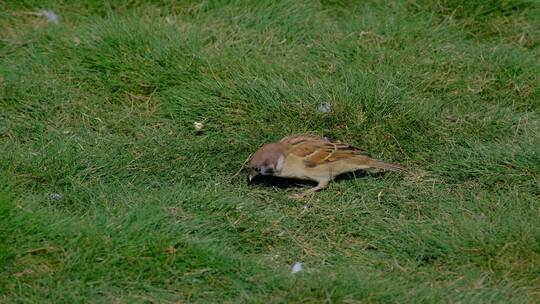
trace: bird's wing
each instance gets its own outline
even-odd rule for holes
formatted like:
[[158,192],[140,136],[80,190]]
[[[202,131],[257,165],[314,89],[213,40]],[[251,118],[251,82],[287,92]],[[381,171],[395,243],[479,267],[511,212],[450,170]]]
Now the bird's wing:
[[340,141],[327,139],[328,138],[312,135],[298,135],[284,138],[281,142],[286,147],[286,154],[302,158],[307,167],[315,167],[322,164],[333,162],[353,157],[359,155],[367,155],[367,152],[361,149]]

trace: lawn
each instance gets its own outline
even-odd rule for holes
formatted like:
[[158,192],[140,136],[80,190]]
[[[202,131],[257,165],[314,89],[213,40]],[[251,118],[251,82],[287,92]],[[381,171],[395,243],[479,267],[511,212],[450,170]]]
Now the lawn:
[[[141,302],[316,303],[538,303],[540,299],[540,2],[535,0],[271,1],[213,0],[201,1],[145,0],[115,1],[0,0],[0,303],[137,303]],[[405,165],[410,171],[344,179],[301,201],[289,198],[303,187],[284,188],[246,182],[245,160],[261,145],[298,132],[325,135],[362,147],[375,157]],[[51,10],[60,17],[57,25],[38,13],[42,9]],[[300,273],[290,273],[296,261],[304,265]],[[203,130],[195,131],[194,122],[202,122]]]

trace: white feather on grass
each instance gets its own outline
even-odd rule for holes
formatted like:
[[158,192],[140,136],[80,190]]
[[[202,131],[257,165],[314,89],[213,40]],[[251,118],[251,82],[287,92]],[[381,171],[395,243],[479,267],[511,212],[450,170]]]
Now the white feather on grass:
[[49,23],[58,24],[59,24],[60,19],[58,15],[57,15],[51,10],[40,10],[35,14],[38,16],[45,17]]
[[293,265],[292,270],[292,274],[294,274],[300,272],[302,269],[303,268],[302,263],[298,262],[297,262]]

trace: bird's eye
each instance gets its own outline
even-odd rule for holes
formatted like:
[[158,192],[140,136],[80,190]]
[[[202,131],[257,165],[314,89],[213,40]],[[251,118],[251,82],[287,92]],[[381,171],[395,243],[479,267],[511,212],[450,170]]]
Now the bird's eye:
[[260,171],[260,168],[259,167],[255,167],[254,170],[258,172]]

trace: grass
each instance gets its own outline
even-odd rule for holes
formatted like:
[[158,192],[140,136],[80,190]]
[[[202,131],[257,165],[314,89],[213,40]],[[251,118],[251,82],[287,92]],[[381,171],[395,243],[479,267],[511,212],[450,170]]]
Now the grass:
[[[24,1],[0,1],[0,156],[0,303],[64,302],[236,302],[258,303],[303,302],[311,303],[402,302],[537,303],[540,298],[540,4],[536,1],[468,1],[444,0],[370,1],[109,1]],[[287,198],[295,190],[246,185],[244,174],[235,176],[247,157],[262,144],[304,131],[335,137],[365,148],[378,158],[402,163],[413,170],[409,173],[371,176],[332,183],[327,189],[301,202]],[[48,24],[43,18],[28,13],[50,8],[61,17],[59,25]],[[304,271],[291,275],[291,268],[296,261],[304,263]],[[205,123],[204,133],[196,133],[193,127],[195,120]],[[323,114],[317,108],[329,102],[333,111]]]

